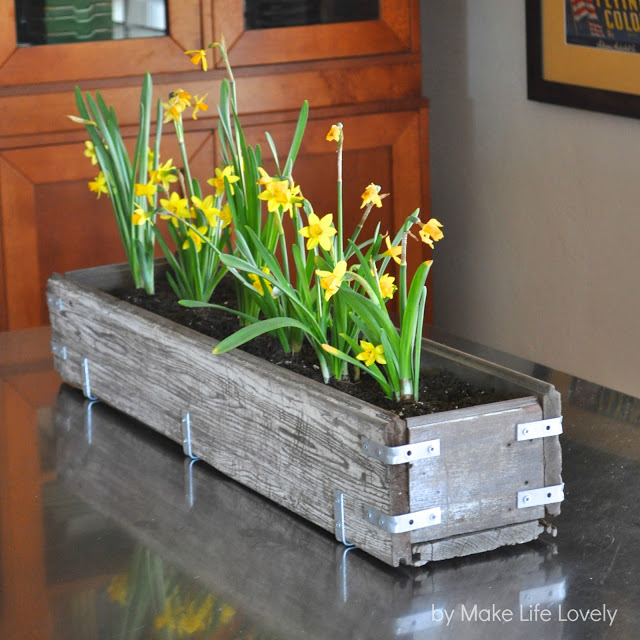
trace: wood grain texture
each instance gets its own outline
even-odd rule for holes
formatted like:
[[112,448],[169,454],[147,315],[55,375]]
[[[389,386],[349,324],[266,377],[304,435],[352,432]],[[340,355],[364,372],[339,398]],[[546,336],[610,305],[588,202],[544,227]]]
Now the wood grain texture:
[[[418,28],[419,12],[417,0],[380,0],[380,18],[376,20],[256,30],[245,30],[243,21],[234,6],[234,0],[225,0],[213,3],[214,34],[223,32],[227,40],[230,59],[235,66],[247,66],[259,64],[274,64],[295,60],[331,59],[358,56],[368,56],[382,53],[419,52],[419,33]],[[216,66],[222,66],[222,61],[217,59]]]
[[414,557],[419,556],[415,561],[416,566],[430,562],[449,558],[469,555],[483,551],[489,551],[507,545],[511,545],[528,542],[537,538],[543,531],[543,526],[536,520],[458,536],[442,540],[413,544]]
[[49,283],[49,294],[62,299],[62,311],[52,313],[52,341],[67,345],[67,360],[55,359],[62,378],[71,384],[82,385],[82,359],[89,359],[92,392],[109,404],[146,423],[177,442],[182,442],[181,419],[184,411],[190,412],[194,453],[231,477],[330,531],[334,531],[333,492],[340,489],[345,495],[348,539],[386,562],[396,564],[407,556],[409,546],[397,550],[398,539],[370,526],[364,519],[364,508],[367,504],[389,513],[394,507],[389,490],[392,473],[381,464],[360,454],[360,436],[386,443],[386,433],[398,429],[392,415],[239,351],[214,357],[210,352],[217,342],[103,294],[53,275]]
[[412,542],[438,539],[540,518],[544,515],[544,507],[517,509],[517,491],[544,487],[543,439],[516,442],[516,424],[541,419],[541,408],[536,398],[523,398],[409,419],[409,443],[440,439],[440,456],[412,463],[409,472],[411,512],[441,506],[443,523],[412,532]]

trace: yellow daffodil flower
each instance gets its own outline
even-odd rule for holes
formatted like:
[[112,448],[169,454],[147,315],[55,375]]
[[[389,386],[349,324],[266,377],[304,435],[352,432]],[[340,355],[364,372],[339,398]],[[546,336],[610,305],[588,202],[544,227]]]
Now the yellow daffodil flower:
[[[256,274],[250,273],[248,276],[252,283],[252,285],[258,292],[262,296],[264,296],[263,282],[266,286],[268,291],[272,296],[272,285],[269,281],[265,280]],[[271,273],[267,266],[260,269],[264,273],[268,275]]]
[[257,184],[262,185],[266,185],[273,181],[274,180],[262,167],[258,167],[258,170],[261,176],[261,177],[257,182]]
[[444,237],[443,233],[440,229],[443,225],[439,221],[432,217],[419,231],[419,234],[423,242],[427,244],[433,249],[433,242],[438,241]]
[[232,222],[232,214],[230,206],[226,203],[218,215],[219,218],[222,223],[222,229],[228,227]]
[[178,227],[178,220],[175,216],[183,218],[190,218],[190,212],[188,206],[188,202],[186,198],[181,198],[177,192],[172,192],[169,199],[164,198],[159,201],[162,207],[173,215],[160,215],[161,218],[166,220],[170,219],[174,226]]
[[180,88],[175,90],[170,94],[170,98],[178,100],[183,103],[185,107],[189,107],[193,105],[191,105],[192,95],[188,92]]
[[214,200],[213,195],[208,195],[203,200],[195,196],[192,196],[191,200],[194,205],[202,211],[211,227],[216,227],[218,223],[218,218],[220,217],[221,211],[217,208],[213,206]]
[[193,119],[196,120],[198,111],[202,111],[205,112],[209,109],[208,105],[203,102],[207,95],[208,94],[204,94],[202,97],[194,96],[193,112],[192,115]]
[[151,213],[147,212],[138,204],[134,202],[134,211],[132,214],[132,223],[137,226],[141,226],[149,222],[149,224],[153,225],[153,221],[151,219]]
[[341,137],[342,129],[338,124],[333,124],[330,129],[326,136],[326,141],[334,141],[339,142]]
[[401,258],[400,258],[402,251],[401,245],[395,246],[397,247],[392,247],[388,236],[389,235],[385,236],[385,241],[387,246],[387,250],[380,255],[387,256],[392,258],[397,264],[401,264]]
[[328,301],[339,289],[343,281],[346,271],[347,263],[343,260],[337,263],[332,272],[323,270],[316,270],[315,274],[321,278],[320,283],[321,287],[325,290],[325,300]]
[[273,212],[278,211],[281,206],[284,209],[290,207],[290,202],[291,194],[288,180],[274,180],[265,185],[265,190],[258,195],[259,199],[267,201],[268,209],[269,212]]
[[382,203],[379,194],[380,190],[380,186],[370,183],[366,188],[364,192],[361,197],[363,201],[360,208],[364,208],[369,203],[373,204],[378,208],[382,207]]
[[384,350],[382,344],[375,346],[371,343],[363,340],[360,341],[360,346],[363,350],[362,352],[356,355],[356,359],[364,362],[366,366],[370,366],[375,362],[379,364],[386,364],[386,360],[384,354]]
[[320,219],[315,213],[310,213],[308,219],[309,225],[299,230],[300,235],[308,239],[306,247],[309,251],[319,244],[326,251],[330,251],[332,247],[331,237],[338,232],[332,225],[333,214],[327,214]]
[[157,186],[152,182],[146,184],[136,183],[134,185],[134,193],[136,197],[146,196],[150,206],[153,206],[153,197],[157,191]]
[[174,183],[178,181],[177,169],[172,165],[172,159],[168,159],[163,165],[159,165],[157,170],[150,170],[150,181],[155,184],[161,184],[164,190],[168,191],[171,183]]
[[164,113],[163,123],[165,124],[171,121],[177,122],[181,120],[183,111],[184,111],[187,105],[176,94],[167,101],[161,103]]
[[187,229],[187,234],[188,238],[183,242],[182,249],[185,250],[190,247],[189,237],[192,240],[197,252],[199,253],[202,247],[203,240],[199,234],[206,235],[208,228],[207,226],[200,226],[196,228],[199,233],[197,233],[192,229]]
[[84,142],[85,148],[82,154],[86,157],[90,159],[92,165],[98,165],[98,162],[96,154],[95,147],[92,141],[89,140]]
[[148,148],[147,155],[147,169],[149,173],[151,173],[153,169],[153,167],[155,155],[154,151],[150,148]]
[[216,189],[216,197],[223,195],[225,191],[225,177],[229,184],[231,196],[235,194],[233,184],[241,179],[239,176],[234,175],[234,169],[230,164],[222,170],[218,168],[215,169],[216,176],[206,181],[208,184]]
[[97,193],[97,198],[99,199],[102,193],[108,194],[107,182],[104,173],[100,171],[97,177],[92,181],[88,182],[89,190],[93,192]]
[[387,298],[392,299],[395,292],[397,288],[395,284],[395,277],[393,277],[388,274],[383,274],[379,279],[380,288],[381,294],[383,299]]
[[202,49],[198,50],[188,50],[184,52],[187,55],[191,56],[190,59],[193,64],[197,66],[201,63],[203,71],[207,71],[208,65],[206,55],[206,51]]

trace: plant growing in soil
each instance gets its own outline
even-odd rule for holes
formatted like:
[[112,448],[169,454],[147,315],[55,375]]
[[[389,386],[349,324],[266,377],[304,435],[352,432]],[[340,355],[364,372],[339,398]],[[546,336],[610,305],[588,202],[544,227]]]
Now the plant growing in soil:
[[[232,274],[237,284],[237,314],[243,326],[218,344],[213,353],[223,353],[267,333],[278,339],[285,353],[296,353],[306,342],[313,349],[324,382],[345,380],[363,370],[374,378],[386,396],[402,402],[419,400],[420,348],[427,291],[425,285],[432,261],[423,262],[412,275],[407,272],[407,253],[412,243],[421,241],[433,247],[443,236],[438,220],[421,221],[417,208],[392,236],[377,223],[373,234],[364,240],[360,234],[372,209],[383,207],[381,187],[372,182],[364,190],[361,203],[362,219],[349,236],[343,222],[342,168],[345,133],[341,123],[333,124],[325,138],[337,147],[337,211],[316,213],[293,178],[294,165],[308,118],[308,104],[304,102],[286,160],[282,165],[272,138],[265,133],[276,170],[272,176],[263,168],[261,149],[247,144],[239,118],[234,76],[223,43],[212,43],[207,49],[185,52],[206,71],[208,49],[218,49],[226,65],[228,77],[221,84],[218,127],[223,164],[207,182],[215,191],[206,195],[197,179],[191,175],[184,140],[183,115],[191,108],[193,117],[209,108],[202,98],[176,88],[166,101],[158,100],[155,148],[148,151],[151,87],[150,75],[145,80],[140,132],[133,162],[124,157],[116,117],[99,96],[95,100],[76,91],[80,113],[91,139],[123,237],[137,250],[128,252],[133,273],[149,271],[138,257],[142,246],[146,257],[155,238],[163,250],[170,266],[169,281],[181,304],[190,307],[221,307],[210,298],[226,272]],[[173,166],[172,159],[160,165],[161,124],[174,123],[182,159],[182,170]],[[158,228],[164,219],[173,247],[169,246]],[[398,327],[393,323],[389,304],[393,300],[397,307]],[[118,182],[123,167],[129,171],[123,187]],[[397,263],[397,279],[388,271],[391,261]],[[149,165],[142,160],[143,149],[150,159]]]

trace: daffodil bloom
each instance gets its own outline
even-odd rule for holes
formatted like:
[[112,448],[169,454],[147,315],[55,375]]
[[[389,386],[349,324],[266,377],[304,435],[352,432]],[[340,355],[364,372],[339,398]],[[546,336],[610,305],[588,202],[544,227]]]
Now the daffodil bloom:
[[386,364],[386,360],[384,354],[384,350],[382,344],[375,346],[371,343],[363,340],[360,341],[360,346],[363,350],[362,352],[356,355],[356,359],[363,361],[366,366],[371,366],[374,362],[380,364]]
[[333,271],[316,270],[316,275],[321,278],[320,283],[321,287],[325,290],[325,300],[328,301],[339,289],[343,281],[346,271],[347,263],[343,260],[337,263]]
[[393,296],[397,288],[395,284],[395,277],[393,277],[388,274],[383,274],[379,279],[380,290],[383,299],[387,298],[391,299]]
[[166,220],[170,219],[174,226],[178,227],[178,220],[175,216],[183,218],[190,218],[190,213],[188,207],[188,202],[186,198],[181,198],[177,192],[172,192],[169,199],[160,199],[160,204],[162,207],[173,215],[160,215],[161,218]]
[[[250,273],[248,276],[252,283],[252,285],[258,292],[262,297],[264,294],[263,281],[266,286],[269,293],[273,295],[272,292],[272,284],[268,281],[263,279],[256,274]],[[271,273],[267,266],[260,269],[264,273],[268,275]]]
[[268,209],[269,212],[273,212],[278,211],[280,207],[284,208],[290,208],[290,200],[291,194],[288,180],[274,180],[265,185],[265,190],[258,195],[259,199],[267,201]]
[[216,227],[218,223],[218,219],[221,213],[219,209],[213,206],[214,200],[213,195],[208,195],[203,200],[195,196],[192,196],[191,200],[194,205],[201,210],[207,219],[210,226]]
[[401,260],[399,256],[401,255],[402,249],[401,245],[395,246],[397,247],[392,247],[388,236],[389,235],[385,236],[385,241],[387,246],[387,250],[380,255],[390,257],[398,264],[401,264]]
[[310,213],[308,219],[309,225],[299,230],[300,235],[308,239],[306,246],[307,250],[313,249],[318,244],[326,251],[330,251],[332,244],[331,238],[338,232],[332,225],[333,214],[327,214],[320,219],[315,213]]
[[341,127],[335,124],[330,127],[330,129],[326,136],[326,141],[334,141],[339,142],[341,137]]
[[381,199],[379,195],[380,187],[372,183],[366,187],[364,192],[361,197],[363,201],[360,208],[364,208],[368,204],[373,204],[378,208],[382,207]]
[[92,181],[88,182],[89,190],[98,194],[97,197],[99,199],[102,193],[108,194],[107,182],[104,173],[100,171],[97,177]]
[[146,184],[136,183],[134,185],[134,193],[136,197],[146,196],[150,206],[154,205],[153,204],[153,197],[157,191],[157,186],[152,182]]
[[97,165],[98,162],[96,154],[95,147],[92,141],[88,140],[89,141],[85,141],[85,149],[83,153],[84,156],[90,159],[92,165]]
[[196,95],[194,98],[193,111],[192,116],[194,120],[196,120],[198,111],[202,111],[205,112],[209,109],[208,105],[204,103],[204,99],[206,98],[207,94],[200,97]]
[[432,217],[419,231],[419,234],[423,242],[427,244],[433,249],[433,242],[438,241],[444,237],[443,233],[440,229],[443,225],[439,221]]
[[177,96],[173,96],[167,101],[161,103],[164,113],[163,123],[165,124],[171,121],[177,122],[181,120],[183,111],[184,111],[187,105]]
[[207,71],[208,65],[206,55],[206,51],[202,49],[198,50],[189,50],[185,51],[185,54],[191,56],[190,58],[191,62],[195,65],[201,64],[203,71]]
[[203,240],[199,234],[206,235],[208,228],[207,226],[201,226],[197,228],[198,233],[192,229],[187,229],[187,234],[188,238],[183,242],[182,249],[184,250],[188,249],[190,245],[189,238],[192,240],[197,252],[201,251]]
[[234,175],[234,170],[232,166],[228,165],[222,171],[218,168],[215,169],[215,177],[207,180],[207,183],[215,188],[217,197],[223,195],[225,190],[225,177],[229,184],[231,196],[235,194],[233,184],[241,179],[239,176]]
[[258,185],[266,185],[273,181],[274,180],[262,167],[258,167],[258,170],[261,176],[261,177],[257,182]]
[[170,187],[170,183],[174,183],[178,181],[177,170],[172,163],[172,159],[168,159],[163,165],[159,165],[157,170],[150,170],[150,181],[156,184],[161,184],[164,190],[168,191]]
[[178,100],[183,103],[185,107],[190,107],[192,98],[191,94],[184,90],[180,88],[170,93],[170,98]]
[[153,221],[151,219],[151,213],[147,212],[138,204],[134,202],[134,211],[132,214],[132,223],[137,226],[141,226],[149,222],[149,224],[153,225]]
[[232,223],[232,214],[230,206],[226,203],[218,215],[219,218],[222,223],[222,230],[228,226]]

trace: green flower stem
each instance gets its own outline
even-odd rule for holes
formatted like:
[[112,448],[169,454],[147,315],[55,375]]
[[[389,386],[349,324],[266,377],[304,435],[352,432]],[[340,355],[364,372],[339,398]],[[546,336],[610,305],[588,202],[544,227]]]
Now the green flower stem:
[[191,203],[192,189],[193,185],[185,143],[184,136],[184,131],[182,117],[180,116],[179,121],[174,121],[177,138],[186,176],[186,186],[185,195]]
[[402,238],[402,243],[401,262],[399,266],[399,303],[400,323],[402,324],[406,308],[407,300],[407,263],[406,258],[408,233],[404,232]]
[[343,224],[343,179],[342,175],[343,171],[343,148],[344,136],[342,124],[338,123],[340,130],[340,138],[338,143],[337,156],[337,232],[337,261],[344,260],[344,251]]

